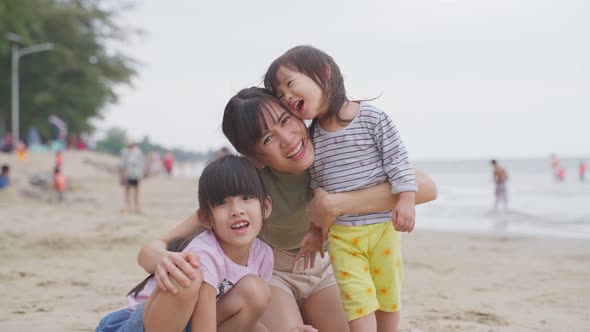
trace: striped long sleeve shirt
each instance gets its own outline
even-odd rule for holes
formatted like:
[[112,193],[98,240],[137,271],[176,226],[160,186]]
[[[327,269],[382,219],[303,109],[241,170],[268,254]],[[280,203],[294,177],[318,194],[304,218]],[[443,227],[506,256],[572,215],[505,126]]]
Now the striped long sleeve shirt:
[[[408,161],[408,155],[399,133],[390,117],[386,113],[379,109],[363,102],[357,115],[345,128],[335,132],[328,132],[321,129],[319,125],[315,126],[312,134],[315,147],[315,160],[310,170],[312,188],[320,187],[331,193],[346,192],[366,188],[389,181],[394,194],[410,191],[417,191],[414,168]],[[391,211],[385,211],[381,213],[342,215],[336,220],[335,224],[355,226],[373,224],[391,220]]]

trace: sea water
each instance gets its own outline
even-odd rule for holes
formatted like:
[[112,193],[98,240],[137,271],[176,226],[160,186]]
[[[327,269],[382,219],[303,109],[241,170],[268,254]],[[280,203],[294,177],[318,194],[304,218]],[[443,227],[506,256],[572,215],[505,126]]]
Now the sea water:
[[[438,188],[438,198],[434,201],[416,207],[416,230],[432,230],[491,233],[538,236],[550,236],[580,238],[590,238],[590,178],[583,182],[578,179],[578,159],[561,160],[566,172],[566,179],[561,182],[554,178],[550,159],[529,159],[527,160],[498,160],[499,164],[508,171],[508,210],[504,211],[502,204],[497,212],[494,208],[494,184],[490,160],[413,162],[416,168],[426,172],[435,182]],[[188,163],[174,174],[181,176],[197,177],[205,166],[204,162]]]
[[429,174],[438,185],[438,197],[436,201],[417,207],[417,229],[429,229],[474,232],[491,232],[503,234],[521,234],[537,236],[549,236],[583,238],[590,238],[590,180],[580,181],[578,173],[578,159],[562,160],[566,173],[565,181],[559,181],[554,178],[550,159],[530,159],[528,160],[498,160],[499,164],[508,171],[508,210],[504,212],[502,204],[498,210],[494,211],[494,186],[492,168],[489,160],[445,162],[416,162],[415,166]]

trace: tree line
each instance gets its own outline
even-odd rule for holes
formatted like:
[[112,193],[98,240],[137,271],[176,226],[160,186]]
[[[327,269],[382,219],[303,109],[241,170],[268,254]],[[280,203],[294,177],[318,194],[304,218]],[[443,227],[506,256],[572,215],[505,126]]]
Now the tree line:
[[20,58],[20,132],[23,139],[28,127],[37,127],[43,139],[51,139],[52,130],[47,118],[52,114],[57,116],[67,123],[69,133],[76,135],[94,130],[88,120],[101,117],[106,105],[116,103],[118,98],[115,88],[122,85],[130,85],[137,73],[138,65],[137,61],[112,47],[116,42],[125,43],[142,32],[123,25],[121,15],[133,8],[132,4],[124,0],[113,1],[99,0],[0,0],[0,133],[9,131],[11,122],[11,42],[7,37],[8,33],[19,35],[22,39],[22,47],[49,42],[53,43],[54,47],[52,51],[27,55]]
[[[145,153],[152,151],[171,152],[177,161],[209,160],[217,151],[213,150],[210,150],[206,152],[197,152],[176,148],[167,148],[159,144],[151,142],[150,137],[146,136],[140,141],[136,142],[141,150]],[[107,130],[104,138],[96,143],[96,151],[112,154],[117,156],[126,144],[128,137],[124,129],[119,128],[112,128]]]
[[[131,85],[138,72],[139,62],[123,52],[115,49],[114,45],[124,45],[143,34],[142,30],[127,26],[122,17],[134,8],[134,3],[126,0],[0,0],[0,136],[11,130],[11,69],[12,45],[7,35],[16,34],[22,38],[19,48],[50,42],[55,46],[51,51],[23,56],[20,60],[20,138],[24,139],[29,127],[35,127],[44,141],[55,139],[54,132],[48,120],[50,115],[55,115],[67,124],[69,135],[78,136],[82,133],[90,133],[94,131],[90,119],[102,118],[105,107],[118,101],[117,87]],[[202,153],[169,148],[153,143],[146,136],[139,144],[145,152],[152,150],[171,151],[178,160],[208,159],[212,151]],[[97,143],[97,151],[118,154],[126,141],[125,130],[112,127],[103,140]]]

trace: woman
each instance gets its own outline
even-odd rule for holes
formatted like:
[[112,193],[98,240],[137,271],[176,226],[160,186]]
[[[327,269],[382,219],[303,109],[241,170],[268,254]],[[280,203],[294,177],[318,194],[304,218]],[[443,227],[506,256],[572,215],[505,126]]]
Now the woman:
[[[311,219],[316,224],[330,224],[338,215],[348,213],[362,213],[391,210],[397,200],[388,183],[354,192],[331,194],[318,190],[312,194],[308,186],[309,180],[308,168],[314,161],[314,149],[305,124],[291,114],[289,110],[267,91],[260,88],[249,88],[241,91],[229,101],[225,109],[222,127],[225,134],[236,150],[258,165],[268,191],[273,200],[273,212],[259,236],[273,248],[276,263],[270,286],[270,301],[261,319],[262,326],[271,331],[322,331],[347,331],[348,327],[340,299],[339,289],[336,284],[327,255],[321,258],[311,255],[322,243],[320,234],[300,249],[300,244],[309,227]],[[151,242],[140,251],[138,259],[140,265],[149,273],[155,273],[161,289],[182,294],[177,301],[182,301],[192,276],[196,275],[197,258],[193,257],[188,262],[177,254],[166,251],[166,243],[173,238],[193,233],[199,228],[197,216],[193,215],[160,239]],[[251,278],[249,285],[236,285],[232,291],[243,294],[241,303],[232,303],[226,317],[237,321],[251,312],[250,308],[261,303],[250,304],[248,292],[264,291],[264,282],[254,283]],[[435,184],[424,173],[416,172],[419,191],[416,195],[416,204],[432,201],[437,196]],[[295,261],[296,254],[303,257],[303,261]],[[309,261],[314,268],[303,269]],[[411,232],[413,225],[404,230]]]

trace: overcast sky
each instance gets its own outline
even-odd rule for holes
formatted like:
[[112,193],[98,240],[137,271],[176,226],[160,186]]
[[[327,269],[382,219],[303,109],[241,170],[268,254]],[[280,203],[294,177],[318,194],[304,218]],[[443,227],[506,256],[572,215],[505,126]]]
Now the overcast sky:
[[169,146],[203,151],[228,144],[220,129],[222,113],[227,100],[242,88],[258,84],[269,63],[291,47],[301,44],[313,45],[332,55],[344,74],[347,90],[351,98],[360,99],[381,96],[371,103],[387,112],[395,120],[413,160],[448,159],[545,157],[553,152],[566,156],[590,155],[590,0],[455,0],[327,1],[308,0],[290,1],[235,1],[143,0],[126,18],[127,24],[145,30],[147,35],[128,44],[123,50],[143,63],[132,89],[121,89],[120,103],[105,110],[105,119],[98,124],[99,128],[122,127],[138,139],[148,134],[153,141]]

